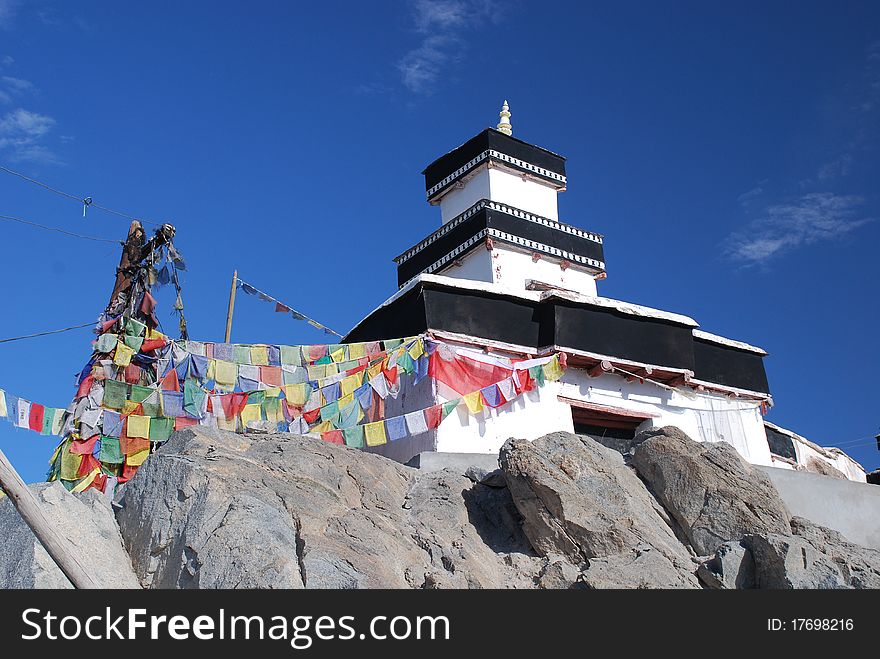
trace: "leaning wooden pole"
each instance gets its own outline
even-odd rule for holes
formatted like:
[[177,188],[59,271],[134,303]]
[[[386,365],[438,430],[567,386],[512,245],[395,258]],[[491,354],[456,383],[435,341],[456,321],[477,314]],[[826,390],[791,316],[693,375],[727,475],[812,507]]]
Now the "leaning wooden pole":
[[231,332],[234,309],[236,289],[237,287],[237,270],[235,270],[233,274],[232,283],[229,300],[225,334],[225,343],[229,343],[231,338]]
[[[59,533],[56,527],[44,514],[37,499],[28,488],[7,458],[0,449],[0,484],[21,516],[56,564],[75,587],[81,589],[95,589],[100,588],[74,554],[71,543]],[[76,523],[73,519],[70,523]]]

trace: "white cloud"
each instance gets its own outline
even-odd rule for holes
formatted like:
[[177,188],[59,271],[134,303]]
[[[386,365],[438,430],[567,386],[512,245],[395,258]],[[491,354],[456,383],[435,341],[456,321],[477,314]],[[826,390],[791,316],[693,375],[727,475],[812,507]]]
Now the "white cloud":
[[18,108],[0,117],[0,151],[7,153],[12,160],[21,161],[44,162],[59,162],[53,151],[40,142],[48,135],[56,123],[52,117],[26,110],[22,108]]
[[414,31],[423,36],[421,43],[402,57],[397,65],[404,86],[417,94],[430,94],[446,68],[460,58],[460,51],[466,47],[460,33],[480,27],[493,17],[494,3],[490,0],[416,0],[412,3]]
[[749,224],[745,231],[731,235],[728,239],[726,250],[728,256],[746,266],[764,264],[772,258],[797,248],[818,242],[835,240],[873,220],[860,216],[859,210],[864,202],[863,198],[855,195],[838,195],[828,192],[806,194],[789,203],[772,205],[765,208],[760,217]]
[[0,28],[4,28],[10,26],[15,15],[18,3],[18,0],[0,0]]

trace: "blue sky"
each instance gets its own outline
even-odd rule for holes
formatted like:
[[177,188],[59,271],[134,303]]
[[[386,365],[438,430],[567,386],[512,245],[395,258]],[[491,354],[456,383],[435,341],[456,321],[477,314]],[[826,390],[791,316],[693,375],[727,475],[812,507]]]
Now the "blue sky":
[[[192,337],[221,341],[231,272],[343,333],[396,289],[393,257],[439,226],[439,212],[425,203],[421,168],[496,120],[500,102],[509,98],[515,135],[568,157],[568,189],[559,200],[562,220],[605,235],[608,280],[600,283],[601,294],[691,315],[710,331],[766,347],[768,374],[777,405],[768,418],[825,445],[840,444],[870,469],[880,466],[871,437],[879,431],[877,249],[880,238],[880,7],[875,3],[547,3],[458,0],[362,3],[29,1],[0,0],[0,163],[95,202],[152,220],[173,222],[189,266],[183,294]],[[89,322],[104,308],[112,285],[119,248],[0,221],[0,275],[5,283],[0,338]],[[65,406],[73,393],[72,378],[88,357],[90,333],[83,331],[0,345],[0,388],[47,405]],[[92,210],[85,219],[76,203],[0,173],[0,213],[107,239],[124,237],[127,221]],[[325,336],[247,296],[239,298],[232,339],[242,342],[317,343]],[[42,478],[54,441],[0,423],[0,445],[29,482]]]

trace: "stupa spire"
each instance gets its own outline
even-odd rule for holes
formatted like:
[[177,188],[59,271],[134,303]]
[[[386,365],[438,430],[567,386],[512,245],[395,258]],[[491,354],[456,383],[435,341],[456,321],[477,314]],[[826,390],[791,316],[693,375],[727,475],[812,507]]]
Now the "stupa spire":
[[511,115],[507,100],[505,100],[499,114],[500,120],[497,126],[497,130],[507,135],[512,135],[512,126],[510,120]]

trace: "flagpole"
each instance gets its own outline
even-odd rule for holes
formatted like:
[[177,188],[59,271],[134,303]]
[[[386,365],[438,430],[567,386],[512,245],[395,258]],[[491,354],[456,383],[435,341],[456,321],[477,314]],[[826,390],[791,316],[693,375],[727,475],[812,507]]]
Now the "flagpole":
[[234,310],[237,277],[237,270],[235,270],[233,275],[227,315],[225,337],[225,343],[230,343],[232,323]]

